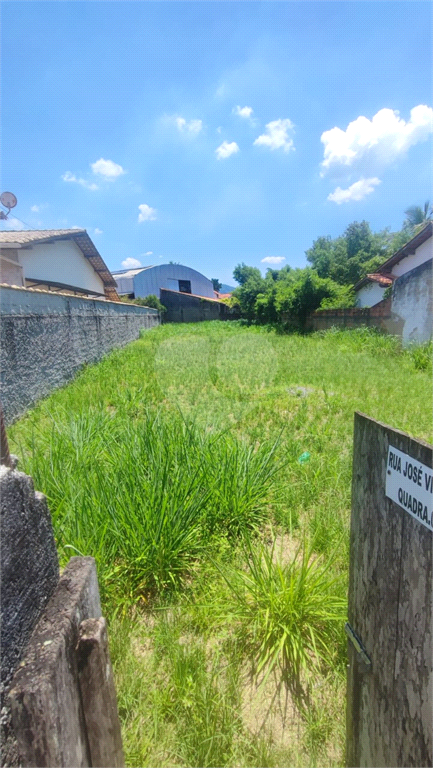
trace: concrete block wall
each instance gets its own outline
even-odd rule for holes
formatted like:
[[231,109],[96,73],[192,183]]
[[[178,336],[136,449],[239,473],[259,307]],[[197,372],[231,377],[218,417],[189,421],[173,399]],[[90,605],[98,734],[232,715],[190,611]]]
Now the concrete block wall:
[[1,465],[0,472],[1,595],[1,653],[2,657],[0,693],[1,708],[0,717],[0,731],[2,747],[2,766],[17,766],[21,764],[11,719],[10,707],[7,698],[8,688],[35,626],[55,589],[59,578],[58,560],[50,514],[43,494],[34,491],[32,478],[12,468]]
[[121,347],[139,337],[141,329],[148,329],[161,323],[159,313],[155,309],[108,301],[63,295],[28,289],[0,285],[1,353],[1,398],[6,424],[10,424],[30,407],[57,387],[68,383],[84,363],[93,363],[116,347]]
[[166,311],[163,316],[163,322],[185,323],[219,319],[223,320],[228,319],[233,315],[230,309],[226,304],[217,300],[207,298],[165,289],[160,289],[160,302],[166,307]]
[[308,316],[305,327],[309,330],[326,330],[332,327],[337,327],[352,328],[362,326],[373,326],[378,327],[385,331],[389,331],[391,315],[391,301],[389,298],[380,302],[373,307],[369,308],[362,308],[354,307],[343,309],[335,309],[319,310]]

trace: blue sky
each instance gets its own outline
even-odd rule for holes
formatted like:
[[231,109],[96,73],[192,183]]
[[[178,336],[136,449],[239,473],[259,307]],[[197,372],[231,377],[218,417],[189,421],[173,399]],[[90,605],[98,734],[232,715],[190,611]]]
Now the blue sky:
[[[137,261],[144,265],[178,261],[231,285],[234,265],[242,261],[265,270],[268,266],[306,266],[305,252],[319,235],[339,236],[351,221],[367,219],[374,230],[402,227],[405,207],[431,200],[432,117],[431,44],[431,4],[427,2],[301,2],[181,2],[7,2],[2,3],[2,188],[17,195],[16,217],[34,229],[85,227],[112,271]],[[12,218],[1,228],[23,226]]]

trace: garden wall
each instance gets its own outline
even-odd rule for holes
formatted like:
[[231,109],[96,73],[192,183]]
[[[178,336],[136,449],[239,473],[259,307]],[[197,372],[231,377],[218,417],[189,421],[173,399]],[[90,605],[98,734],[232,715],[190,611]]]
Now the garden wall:
[[306,319],[306,330],[326,330],[332,327],[339,327],[352,328],[362,326],[373,326],[389,333],[400,337],[404,346],[414,343],[420,344],[431,339],[433,330],[432,321],[433,310],[432,287],[432,260],[430,259],[397,278],[393,284],[391,297],[382,301],[371,307],[357,308],[317,310]]
[[0,286],[1,347],[1,398],[6,424],[10,424],[30,407],[57,387],[70,381],[83,364],[95,362],[114,348],[122,346],[139,337],[141,328],[150,328],[160,323],[158,310],[115,302],[56,294],[23,288]]
[[[355,307],[343,309],[334,309],[318,310],[307,317],[306,324],[306,329],[315,331],[326,330],[332,327],[354,328],[361,326],[374,326],[388,332],[391,325],[391,299],[389,298],[380,302],[373,307],[369,308],[361,308]],[[397,327],[391,332],[398,333]]]
[[231,312],[230,308],[225,304],[217,300],[196,296],[191,294],[174,291],[167,289],[160,289],[160,298],[161,302],[167,309],[163,316],[163,322],[173,322],[177,323],[190,322],[199,322],[207,320],[229,319]]

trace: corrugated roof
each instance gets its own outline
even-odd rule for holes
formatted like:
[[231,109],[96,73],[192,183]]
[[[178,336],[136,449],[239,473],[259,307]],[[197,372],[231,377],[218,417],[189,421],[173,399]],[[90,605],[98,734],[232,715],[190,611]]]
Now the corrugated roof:
[[14,231],[12,230],[0,232],[0,246],[6,244],[10,247],[16,246],[21,247],[28,245],[39,244],[46,242],[53,242],[57,240],[73,240],[80,249],[83,254],[88,260],[95,271],[100,277],[104,285],[104,291],[107,298],[113,301],[118,301],[120,300],[116,290],[116,283],[112,275],[85,229],[65,229],[63,230],[24,230]]
[[125,278],[132,278],[143,271],[151,268],[155,265],[151,265],[143,267],[127,270],[115,271],[111,273],[116,279],[120,277]]

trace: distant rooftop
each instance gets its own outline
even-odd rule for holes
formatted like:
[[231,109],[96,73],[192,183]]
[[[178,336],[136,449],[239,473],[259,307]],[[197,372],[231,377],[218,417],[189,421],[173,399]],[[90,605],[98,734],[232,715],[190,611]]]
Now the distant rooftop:
[[132,278],[144,270],[152,268],[155,265],[150,265],[133,269],[112,271],[111,275],[119,277]]

